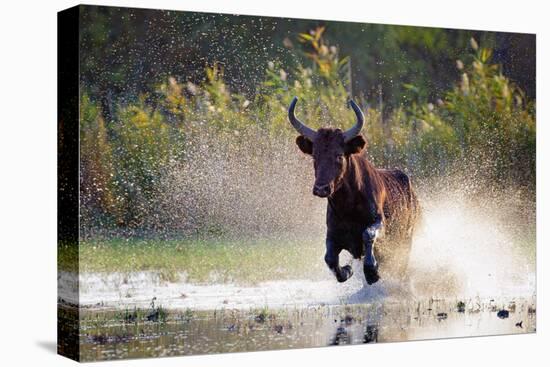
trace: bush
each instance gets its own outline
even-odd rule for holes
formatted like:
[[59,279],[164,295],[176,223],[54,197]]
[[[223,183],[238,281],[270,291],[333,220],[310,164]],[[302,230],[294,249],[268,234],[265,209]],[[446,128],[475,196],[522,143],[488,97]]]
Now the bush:
[[[293,143],[296,133],[287,121],[287,108],[294,95],[300,99],[297,115],[311,127],[331,125],[346,129],[354,123],[354,115],[346,106],[350,82],[346,58],[340,58],[336,47],[328,45],[323,38],[323,28],[298,36],[313,65],[284,70],[274,62],[268,63],[266,78],[258,87],[253,97],[231,92],[224,83],[223,70],[219,65],[207,66],[205,83],[198,85],[170,78],[149,94],[116,109],[114,122],[107,127],[97,104],[84,93],[81,102],[81,197],[84,210],[81,214],[84,235],[92,235],[97,228],[120,228],[135,231],[224,234],[230,228],[253,232],[277,222],[279,230],[298,225],[307,213],[289,212],[290,206],[312,210],[317,204],[306,200],[311,178],[303,172],[309,164],[307,159],[297,153]],[[514,84],[503,75],[500,67],[490,63],[491,50],[474,46],[471,62],[456,61],[461,76],[455,87],[434,103],[422,100],[421,87],[406,86],[418,99],[387,114],[372,107],[366,113],[365,134],[369,142],[368,154],[377,166],[393,166],[405,169],[420,179],[452,174],[463,171],[489,182],[527,187],[534,193],[535,171],[535,107]],[[355,97],[365,107],[368,102],[361,96]]]

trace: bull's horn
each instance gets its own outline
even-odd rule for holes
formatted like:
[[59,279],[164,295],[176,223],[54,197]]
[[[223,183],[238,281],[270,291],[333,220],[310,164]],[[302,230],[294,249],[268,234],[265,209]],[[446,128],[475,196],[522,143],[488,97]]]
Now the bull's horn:
[[297,102],[297,97],[294,97],[289,107],[288,116],[289,120],[292,125],[297,131],[299,133],[311,141],[315,140],[316,132],[304,124],[296,117],[295,112],[295,106]]
[[346,142],[353,138],[359,134],[364,124],[364,115],[360,108],[359,107],[351,98],[349,102],[356,115],[357,121],[355,125],[343,133],[344,137],[344,141]]

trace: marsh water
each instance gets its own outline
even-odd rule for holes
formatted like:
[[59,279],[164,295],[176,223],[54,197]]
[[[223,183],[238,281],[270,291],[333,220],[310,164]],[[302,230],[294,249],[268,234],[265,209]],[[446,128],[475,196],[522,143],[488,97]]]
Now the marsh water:
[[[251,351],[475,336],[532,333],[536,331],[536,282],[534,225],[534,219],[527,217],[527,225],[518,226],[517,222],[499,218],[493,213],[501,211],[501,205],[493,211],[466,206],[463,201],[446,198],[425,206],[424,226],[416,235],[409,265],[410,279],[405,283],[384,276],[374,285],[365,285],[361,263],[342,253],[340,264],[352,263],[355,273],[346,283],[338,283],[324,266],[322,240],[311,256],[300,263],[310,271],[308,278],[248,277],[240,279],[236,276],[242,272],[228,265],[226,270],[236,277],[221,278],[217,272],[211,272],[205,281],[198,281],[191,268],[177,269],[167,277],[165,271],[152,269],[131,271],[81,271],[78,276],[64,270],[58,273],[60,324],[68,327],[58,335],[78,338],[77,353],[82,361]],[[292,257],[304,254],[289,248],[285,257],[261,262],[264,267],[251,266],[254,272],[281,274],[294,262]],[[222,259],[233,260],[240,255],[225,248]],[[209,264],[208,255],[201,255],[201,264]],[[61,340],[61,348],[71,348]],[[238,262],[228,261],[235,267]]]
[[[454,296],[439,290],[440,297],[417,296],[427,288],[429,293],[435,291],[418,280],[405,287],[386,278],[371,286],[365,285],[360,276],[355,276],[342,285],[333,279],[292,281],[280,280],[247,285],[229,284],[194,284],[183,281],[167,282],[151,271],[132,274],[81,274],[79,279],[80,291],[80,306],[78,310],[64,302],[59,305],[60,319],[78,318],[80,324],[78,330],[80,360],[85,361],[251,351],[404,341],[457,337],[530,333],[536,332],[536,296],[528,294],[533,288],[512,287],[513,281],[505,292],[516,296],[502,294],[494,298],[483,296]],[[62,274],[60,284],[69,289],[73,279],[67,274]],[[442,279],[431,279],[429,284],[443,286]]]
[[146,312],[142,320],[134,319],[132,312],[113,311],[109,312],[85,311],[81,314],[80,346],[81,360],[85,361],[114,359],[219,353],[371,343],[419,340],[441,338],[524,333],[530,333],[536,331],[534,299],[520,299],[505,302],[470,300],[463,305],[434,299],[422,302],[307,307],[299,309],[277,309],[194,311],[186,310],[170,311],[159,320],[149,320]]

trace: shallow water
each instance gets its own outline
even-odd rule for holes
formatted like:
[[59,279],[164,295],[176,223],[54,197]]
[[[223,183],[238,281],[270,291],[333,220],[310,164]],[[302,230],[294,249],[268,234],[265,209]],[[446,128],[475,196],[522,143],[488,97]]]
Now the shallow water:
[[[149,309],[135,319],[120,311],[81,311],[80,352],[82,361],[202,354],[313,347],[337,345],[404,341],[455,337],[531,333],[536,331],[536,318],[535,299],[495,300],[482,301],[478,299],[467,299],[460,311],[456,303],[439,300],[413,301],[406,303],[381,303],[277,309],[257,309],[243,310],[227,309],[212,311],[174,310],[167,313],[162,321],[147,321]],[[498,316],[500,310],[508,310],[508,317],[502,319]]]
[[[337,283],[328,270],[325,274],[316,272],[308,279],[274,279],[269,281],[237,280],[223,283],[213,275],[211,282],[193,283],[182,268],[172,280],[166,280],[160,270],[125,272],[82,272],[78,275],[65,272],[59,272],[60,318],[71,326],[71,318],[80,317],[78,333],[81,360],[85,361],[282,349],[474,336],[531,333],[536,331],[536,290],[535,241],[529,230],[535,227],[531,219],[520,227],[517,221],[498,217],[503,207],[510,207],[499,202],[496,209],[485,203],[482,209],[464,205],[461,199],[448,196],[444,199],[433,199],[424,209],[424,225],[416,234],[409,266],[410,282],[405,285],[384,275],[382,266],[382,280],[371,286],[365,286],[361,264],[345,254],[340,259],[341,264],[352,263],[356,274],[343,284]],[[284,269],[286,263],[283,257],[272,265]],[[68,327],[59,336],[74,335],[75,330]],[[318,258],[311,260],[323,266],[321,245]],[[79,314],[67,304],[79,303]]]

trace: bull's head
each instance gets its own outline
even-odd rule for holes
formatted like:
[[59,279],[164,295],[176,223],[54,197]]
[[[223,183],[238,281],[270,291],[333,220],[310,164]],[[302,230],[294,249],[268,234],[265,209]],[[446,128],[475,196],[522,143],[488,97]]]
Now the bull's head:
[[312,156],[314,161],[315,177],[315,182],[313,188],[313,194],[320,197],[327,197],[340,187],[343,178],[347,168],[347,163],[351,155],[359,153],[364,149],[366,142],[360,132],[364,123],[364,116],[361,110],[353,100],[350,100],[350,104],[356,115],[357,121],[355,125],[346,131],[342,131],[341,129],[321,128],[317,131],[310,128],[300,121],[295,114],[295,107],[298,99],[295,96],[290,105],[288,112],[289,119],[293,127],[301,134],[297,137],[296,142],[301,151]]

